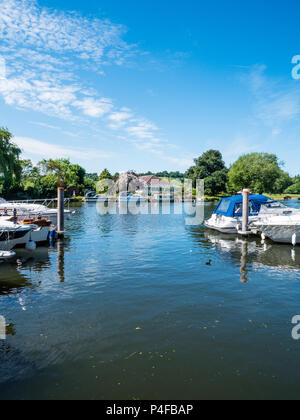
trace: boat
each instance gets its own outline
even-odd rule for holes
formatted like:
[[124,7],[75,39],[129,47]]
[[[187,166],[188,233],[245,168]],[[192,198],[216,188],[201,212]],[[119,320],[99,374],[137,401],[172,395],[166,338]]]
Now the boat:
[[[0,220],[0,233],[2,233],[3,242],[2,247],[0,243],[0,249],[9,250],[18,247],[23,247],[34,244],[43,244],[47,242],[49,237],[49,233],[51,228],[51,221],[44,219],[34,219],[16,220],[16,222],[14,218],[8,218],[2,217]],[[26,235],[22,235],[22,232],[26,232]],[[16,233],[13,235],[14,230]]]
[[38,245],[46,243],[48,240],[51,227],[51,221],[46,219],[27,219],[23,221],[22,220],[21,224],[29,226],[31,226],[32,230],[30,236],[30,240]]
[[154,193],[153,197],[151,198],[151,202],[166,203],[173,203],[175,202],[175,198],[174,194],[160,193]]
[[276,215],[259,219],[254,225],[263,236],[275,242],[295,245],[300,244],[300,215],[294,214],[289,215]]
[[[57,224],[58,214],[58,209],[51,209],[44,205],[28,203],[9,202],[0,197],[0,216],[13,216],[15,212],[18,218],[18,220],[31,218],[45,218],[51,221],[51,222],[56,228]],[[71,215],[71,211],[65,209],[65,216],[68,217]]]
[[16,253],[11,251],[0,251],[0,262],[4,262],[8,261],[16,256]]
[[138,203],[147,201],[146,198],[138,194],[135,194],[127,192],[121,192],[119,195],[119,202],[128,202],[126,203],[134,202]]
[[9,251],[16,247],[16,246],[25,245],[30,241],[30,234],[33,229],[31,225],[22,225],[6,220],[0,220],[0,251]]
[[98,194],[94,192],[90,191],[85,196],[83,200],[83,202],[89,203],[102,202],[107,202],[110,200],[112,200],[112,198],[108,197],[105,195]]
[[[222,199],[211,217],[204,223],[206,227],[223,233],[232,234],[236,234],[241,227],[242,221],[242,215],[243,199],[242,195],[235,196]],[[262,206],[276,202],[265,195],[249,195],[249,225],[258,220],[259,214]]]

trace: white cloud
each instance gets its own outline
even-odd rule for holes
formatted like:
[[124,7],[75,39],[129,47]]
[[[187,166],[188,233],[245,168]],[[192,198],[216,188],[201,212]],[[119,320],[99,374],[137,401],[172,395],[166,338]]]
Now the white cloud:
[[110,112],[113,106],[111,100],[107,99],[101,99],[97,100],[92,98],[84,98],[86,99],[74,101],[72,105],[82,110],[84,114],[90,117],[97,118],[102,117],[106,114]]
[[124,26],[111,23],[109,20],[86,18],[74,12],[69,13],[43,8],[34,0],[0,0],[0,44],[1,59],[5,62],[6,72],[6,79],[0,79],[0,93],[8,105],[23,109],[32,109],[49,115],[71,120],[82,117],[76,114],[81,111],[85,117],[99,118],[111,110],[110,101],[99,98],[96,92],[85,86],[78,74],[78,70],[82,69],[99,73],[103,73],[103,67],[110,65],[121,65],[131,56],[137,52],[135,46],[129,45],[123,40],[126,30]]
[[144,120],[132,120],[132,122],[136,125],[132,125],[126,128],[126,131],[131,135],[139,139],[153,139],[155,134],[153,133],[158,130],[157,126],[155,125],[151,122]]
[[39,7],[38,3],[34,0],[0,0],[1,11],[0,22],[0,36],[4,43],[10,47],[15,47],[22,45],[31,50],[42,53],[46,50],[47,51],[58,53],[72,53],[82,60],[86,60],[90,59],[94,61],[98,64],[118,63],[132,52],[133,46],[126,44],[122,38],[126,32],[125,26],[114,24],[107,20],[94,19],[86,18],[75,13],[68,13]]
[[113,129],[118,129],[125,125],[125,124],[129,119],[133,117],[133,116],[130,110],[124,109],[117,112],[113,112],[108,118],[111,122],[111,124],[109,124],[109,127]]
[[[125,107],[118,107],[110,98],[104,98],[91,86],[93,78],[83,77],[80,71],[84,71],[86,75],[96,72],[99,76],[111,65],[123,66],[132,56],[147,54],[139,51],[135,45],[130,45],[123,40],[127,30],[124,26],[113,23],[107,19],[103,20],[82,16],[74,11],[69,13],[42,7],[34,0],[0,0],[0,58],[4,59],[6,71],[6,79],[0,78],[0,93],[7,105],[23,110],[33,110],[44,114],[87,126],[93,121],[94,132],[101,125],[102,131],[104,125],[120,134],[135,147],[171,160],[163,150],[167,142],[160,138],[159,129],[154,123]],[[43,143],[37,140],[19,137],[17,139],[24,150],[28,153],[46,157],[72,157],[78,159],[88,159],[108,156],[99,151],[75,150]],[[73,135],[68,131],[63,131],[67,136]]]
[[267,126],[271,127],[274,134],[274,130],[278,131],[285,124],[300,118],[300,85],[296,84],[294,80],[284,81],[267,78],[265,66],[254,66],[249,74],[250,86],[250,90],[254,97],[254,110],[255,116]]
[[81,149],[69,148],[61,146],[51,144],[43,142],[39,140],[34,139],[25,137],[15,137],[14,141],[22,150],[26,154],[40,157],[41,158],[54,158],[73,158],[83,160],[87,160],[102,159],[111,158],[115,155],[108,153],[104,152],[100,150],[90,149]]

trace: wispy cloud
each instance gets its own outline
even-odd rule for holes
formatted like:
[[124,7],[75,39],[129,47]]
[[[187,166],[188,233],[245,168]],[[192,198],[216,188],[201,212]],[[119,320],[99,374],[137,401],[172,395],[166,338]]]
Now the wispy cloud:
[[104,152],[104,151],[92,149],[70,148],[55,145],[43,142],[39,140],[25,137],[15,137],[14,141],[22,150],[26,154],[36,156],[40,158],[71,158],[83,160],[105,159],[112,158],[114,154]]
[[[97,18],[85,17],[75,12],[69,13],[41,7],[36,0],[0,0],[0,56],[5,59],[6,69],[6,77],[0,80],[0,93],[7,105],[23,110],[34,110],[49,116],[69,121],[75,124],[110,130],[114,137],[116,133],[136,148],[159,156],[163,159],[168,159],[171,146],[160,134],[160,130],[155,123],[124,106],[118,106],[112,98],[102,97],[92,85],[92,82],[86,83],[87,77],[83,78],[81,74],[102,74],[111,66],[122,66],[137,56],[146,56],[149,60],[148,54],[139,50],[136,45],[129,44],[124,40],[127,29],[122,25],[116,24],[107,19],[102,20]],[[74,151],[33,140],[18,137],[18,140],[26,152],[37,153],[43,155],[48,154],[90,159],[90,152]],[[173,59],[182,60],[186,55],[177,52]],[[72,132],[61,129],[61,132],[71,136]],[[96,151],[93,157],[103,156]],[[47,124],[39,123],[42,127],[47,128]],[[54,129],[53,125],[49,124],[48,129]]]
[[101,73],[106,66],[113,65],[120,66],[130,57],[137,53],[136,47],[125,42],[123,38],[126,33],[126,28],[121,25],[114,24],[108,20],[86,18],[75,13],[67,13],[39,7],[38,3],[34,0],[0,0],[0,23],[1,55],[6,61],[6,80],[0,80],[0,92],[7,104],[24,109],[30,109],[67,119],[75,119],[77,110],[81,110],[84,116],[98,118],[111,110],[110,100],[99,98],[96,93],[94,99],[87,95],[87,90],[75,72],[80,69],[90,70]]
[[280,131],[280,128],[289,122],[299,120],[300,116],[300,84],[291,79],[285,81],[268,78],[266,74],[267,69],[266,66],[260,65],[262,66],[254,66],[248,74],[250,90],[254,98],[254,115],[267,126],[271,127],[274,133]]

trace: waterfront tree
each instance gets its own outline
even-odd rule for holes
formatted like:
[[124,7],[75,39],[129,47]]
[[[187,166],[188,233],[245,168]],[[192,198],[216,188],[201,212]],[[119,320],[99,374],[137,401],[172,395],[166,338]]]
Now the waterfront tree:
[[277,189],[282,189],[283,185],[286,185],[287,181],[287,177],[282,168],[283,164],[280,162],[275,154],[259,153],[254,153],[250,154],[246,154],[240,157],[230,168],[228,176],[229,177],[228,188],[231,192],[237,192],[244,188],[250,188],[255,193],[278,193]]
[[187,178],[193,179],[194,188],[197,180],[205,179],[205,193],[209,195],[215,195],[225,191],[228,178],[228,171],[223,160],[221,152],[214,150],[209,150],[202,155],[198,158],[194,160],[195,165],[190,168],[189,169],[186,174]]
[[102,194],[107,193],[107,192],[109,188],[107,184],[107,180],[110,181],[114,180],[113,179],[113,177],[108,170],[109,169],[104,169],[100,175],[99,178],[98,182],[96,187],[97,193]]
[[13,143],[12,138],[12,134],[8,130],[4,128],[0,128],[0,187],[1,193],[7,194],[11,190],[19,185],[22,170],[20,162],[20,157],[21,151],[18,146]]

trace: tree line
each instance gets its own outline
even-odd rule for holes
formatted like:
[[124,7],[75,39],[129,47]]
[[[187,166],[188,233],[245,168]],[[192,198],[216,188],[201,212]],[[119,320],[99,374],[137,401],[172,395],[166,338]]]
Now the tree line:
[[[21,160],[21,150],[13,142],[12,134],[6,128],[0,128],[0,196],[23,198],[52,198],[56,196],[57,187],[63,186],[70,195],[82,195],[88,190],[97,190],[101,193],[101,180],[106,179],[118,179],[119,173],[112,175],[106,168],[100,175],[96,173],[90,174],[80,165],[71,163],[69,159],[53,159],[43,160],[34,165],[31,160]],[[292,178],[283,168],[283,164],[275,154],[259,153],[243,154],[237,161],[227,168],[220,151],[210,150],[194,160],[194,165],[184,173],[163,171],[157,173],[149,172],[138,175],[155,175],[162,178],[181,179],[188,178],[192,179],[195,186],[198,179],[205,179],[205,195],[215,196],[224,193],[236,193],[244,188],[249,188],[256,193],[283,194],[300,194],[300,175]]]
[[245,188],[251,189],[253,193],[286,194],[300,194],[300,175],[293,178],[283,170],[284,163],[279,161],[278,157],[274,154],[262,153],[243,154],[237,161],[227,168],[223,160],[222,154],[218,151],[214,150],[210,150],[194,161],[195,164],[187,171],[187,177],[193,179],[195,183],[197,179],[205,179],[205,193],[208,195],[217,195],[221,193],[236,193]]

